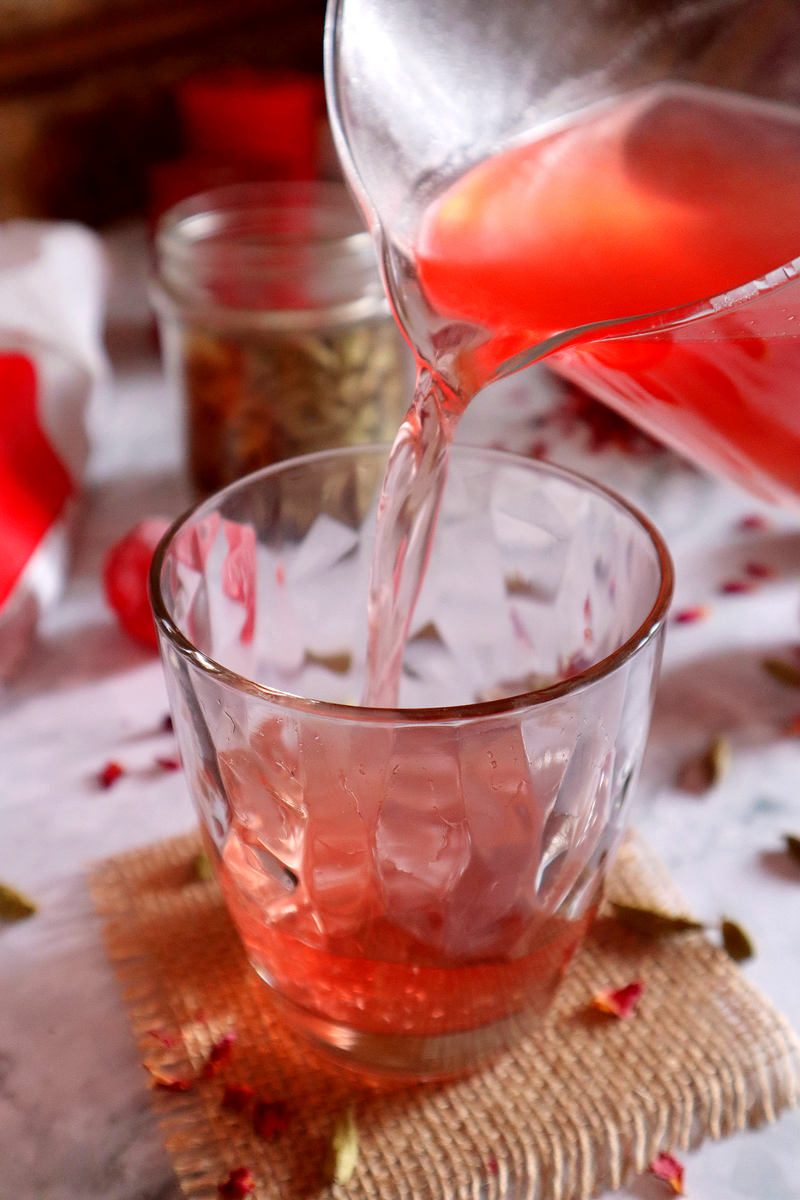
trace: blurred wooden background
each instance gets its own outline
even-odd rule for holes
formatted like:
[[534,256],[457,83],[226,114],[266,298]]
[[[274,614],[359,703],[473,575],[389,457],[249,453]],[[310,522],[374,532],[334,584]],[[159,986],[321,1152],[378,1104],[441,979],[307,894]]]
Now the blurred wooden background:
[[171,88],[196,70],[228,64],[290,68],[320,74],[325,0],[0,0],[0,219],[19,216],[72,218],[97,226],[146,210],[148,165],[177,156],[182,150],[181,132]]

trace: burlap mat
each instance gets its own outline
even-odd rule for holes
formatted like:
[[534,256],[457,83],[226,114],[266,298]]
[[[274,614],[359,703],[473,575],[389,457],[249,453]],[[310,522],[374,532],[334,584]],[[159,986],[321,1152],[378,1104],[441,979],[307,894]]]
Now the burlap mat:
[[[193,881],[193,860],[201,845],[193,834],[110,859],[94,871],[91,887],[145,1062],[176,1072],[201,1068],[215,1040],[233,1025],[237,1037],[224,1071],[181,1094],[154,1089],[152,1097],[183,1192],[196,1200],[218,1197],[217,1184],[239,1165],[251,1168],[258,1178],[257,1200],[328,1196],[343,1200],[489,1200],[509,1196],[534,1200],[578,1200],[619,1185],[646,1168],[660,1149],[684,1148],[764,1123],[797,1102],[800,1089],[800,1045],[786,1022],[703,934],[692,933],[655,942],[628,931],[602,912],[576,957],[547,1020],[535,1035],[480,1073],[451,1083],[400,1088],[360,1086],[285,1029],[274,1013],[266,988],[249,966],[215,884]],[[635,836],[624,845],[606,892],[620,901],[685,913],[680,895],[648,848]],[[289,1127],[268,1143],[253,1132],[251,1118],[220,1107],[225,1082],[251,1085],[262,1099],[287,1101]],[[326,1185],[324,1163],[334,1123],[354,1103],[362,1154],[348,1185]],[[623,986],[639,976],[647,987],[634,1017],[621,1021],[587,1008],[591,997],[602,988]],[[173,1047],[163,1046],[148,1030],[181,1035]]]

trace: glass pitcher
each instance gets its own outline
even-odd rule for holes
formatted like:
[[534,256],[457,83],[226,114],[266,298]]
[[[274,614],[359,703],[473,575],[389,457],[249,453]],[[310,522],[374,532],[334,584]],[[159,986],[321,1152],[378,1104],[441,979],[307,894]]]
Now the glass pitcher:
[[445,384],[454,409],[462,408],[479,388],[539,358],[689,457],[772,502],[800,505],[800,10],[789,0],[562,0],[332,0],[328,12],[326,76],[334,134],[344,168],[376,239],[394,312],[422,362]]

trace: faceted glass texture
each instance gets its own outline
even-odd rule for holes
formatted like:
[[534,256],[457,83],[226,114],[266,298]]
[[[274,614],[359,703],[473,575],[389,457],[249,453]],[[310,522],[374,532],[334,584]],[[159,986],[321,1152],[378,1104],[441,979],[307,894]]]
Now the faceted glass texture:
[[624,502],[579,476],[507,454],[456,446],[429,566],[406,650],[400,709],[369,709],[358,705],[364,680],[367,582],[385,449],[339,450],[279,464],[231,486],[172,526],[153,560],[152,593],[177,735],[216,875],[253,964],[294,1023],[335,1053],[364,1068],[430,1078],[465,1069],[498,1050],[544,1012],[600,900],[603,877],[622,836],[647,733],[672,581],[670,560],[658,534]]

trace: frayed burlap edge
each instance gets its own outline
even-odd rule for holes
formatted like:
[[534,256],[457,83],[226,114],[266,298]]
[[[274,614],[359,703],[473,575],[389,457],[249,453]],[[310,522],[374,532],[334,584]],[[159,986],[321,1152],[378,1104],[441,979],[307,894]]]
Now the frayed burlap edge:
[[[217,1185],[235,1166],[249,1166],[258,1178],[257,1200],[326,1196],[344,1200],[525,1200],[585,1200],[642,1172],[660,1150],[683,1149],[770,1121],[797,1102],[800,1091],[800,1044],[783,1017],[748,983],[737,966],[703,934],[693,933],[654,941],[625,930],[604,909],[578,952],[546,1021],[491,1067],[459,1081],[407,1088],[361,1084],[314,1052],[279,1021],[265,986],[250,968],[215,884],[196,882],[192,866],[201,844],[196,833],[125,854],[97,866],[89,883],[144,1061],[163,1070],[191,1072],[202,1066],[214,1041],[232,1027],[237,1037],[224,1071],[181,1094],[155,1089],[151,1095],[183,1192],[194,1200],[217,1198]],[[660,863],[638,836],[627,838],[606,889],[609,898],[683,914],[683,901]],[[225,1083],[248,1084],[262,1100],[284,1100],[291,1116],[288,1128],[269,1143],[254,1133],[248,1111],[237,1114],[220,1107]],[[354,1176],[346,1186],[326,1183],[326,1153],[334,1123],[347,1107],[354,1106],[362,1150]],[[587,1007],[601,988],[620,986],[642,978],[646,989],[633,1019],[619,1022]]]

